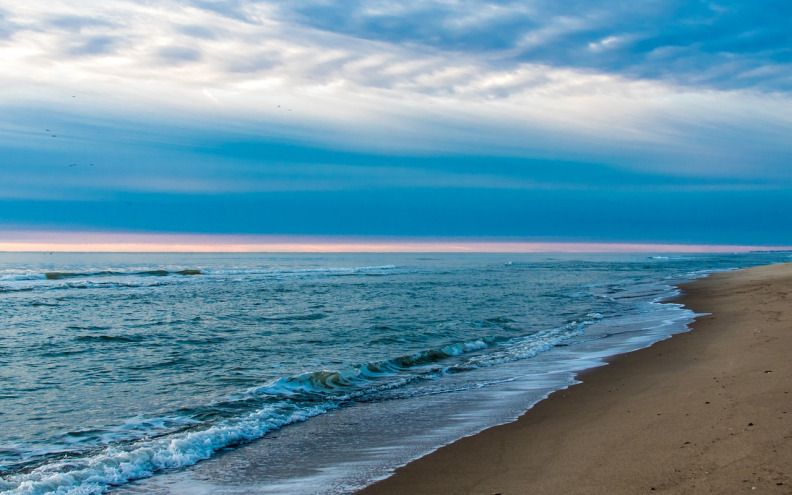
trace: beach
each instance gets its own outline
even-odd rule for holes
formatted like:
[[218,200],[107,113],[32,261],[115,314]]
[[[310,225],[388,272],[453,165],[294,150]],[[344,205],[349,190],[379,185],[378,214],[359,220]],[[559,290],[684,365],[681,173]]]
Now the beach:
[[680,286],[683,293],[677,301],[699,314],[690,330],[643,349],[607,360],[610,364],[579,375],[582,383],[554,393],[512,423],[494,427],[444,447],[397,470],[394,475],[359,492],[365,495],[400,493],[455,494],[590,493],[792,493],[792,381],[792,309],[789,296],[792,288],[792,264],[787,263],[721,273]]
[[[737,273],[758,277],[764,269],[740,272],[735,269],[790,262],[790,253],[758,252],[738,254],[513,254],[379,255],[373,254],[285,255],[79,254],[0,254],[0,312],[4,315],[0,406],[4,428],[0,429],[0,492],[9,494],[84,493],[338,495],[363,489],[415,460],[413,479],[402,474],[375,488],[407,493],[537,493],[658,490],[733,462],[747,440],[779,441],[786,416],[773,395],[742,398],[784,384],[786,350],[777,338],[766,352],[761,343],[783,329],[779,291],[733,285]],[[757,468],[731,472],[748,486],[789,487],[774,457],[784,448],[767,442]],[[698,296],[738,291],[754,299],[746,310],[729,298],[725,308]],[[726,271],[689,287],[680,303],[678,285]],[[734,319],[746,336],[720,327]],[[699,318],[699,328],[687,333],[698,312],[715,314]],[[762,404],[759,411],[735,408]]]

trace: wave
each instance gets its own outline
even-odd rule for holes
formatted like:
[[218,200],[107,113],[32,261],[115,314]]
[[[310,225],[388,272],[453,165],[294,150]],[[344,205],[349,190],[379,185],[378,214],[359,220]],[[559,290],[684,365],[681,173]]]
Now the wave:
[[6,480],[0,481],[0,490],[9,495],[33,495],[53,493],[96,494],[104,493],[109,487],[121,485],[133,480],[149,477],[159,471],[190,466],[201,460],[209,458],[217,451],[262,437],[271,431],[325,412],[336,406],[329,403],[306,408],[291,404],[283,404],[265,407],[236,420],[222,422],[200,431],[192,431],[183,435],[138,441],[125,445],[112,445],[88,457],[60,460],[36,468],[25,474],[8,476]]
[[44,273],[44,278],[48,280],[60,280],[74,278],[90,278],[112,276],[152,276],[159,277],[173,275],[193,276],[202,274],[201,270],[195,269],[185,269],[183,270],[170,271],[166,270],[149,270],[133,272],[113,271],[109,270],[93,272],[48,272]]
[[396,265],[383,265],[381,266],[363,266],[341,267],[323,267],[296,269],[263,268],[247,269],[222,269],[224,270],[211,269],[203,271],[207,275],[297,275],[324,274],[332,276],[344,275],[367,274],[374,272],[389,271],[398,268]]
[[326,318],[327,315],[323,313],[311,313],[309,314],[299,315],[277,316],[262,316],[261,319],[267,321],[283,322],[304,321],[313,321],[322,319]]
[[[212,456],[215,452],[260,438],[272,431],[343,406],[347,403],[380,400],[387,391],[404,390],[405,385],[421,380],[433,380],[445,375],[532,357],[582,333],[586,322],[572,322],[563,326],[512,339],[483,337],[387,359],[352,365],[336,370],[320,370],[277,379],[222,402],[195,409],[180,410],[175,415],[179,421],[143,420],[138,418],[136,423],[145,423],[145,428],[132,428],[125,432],[101,432],[89,431],[74,437],[80,437],[78,454],[74,450],[50,453],[33,466],[6,476],[0,483],[0,492],[11,494],[76,493],[87,494],[102,493],[111,487],[151,476],[156,472],[189,466]],[[416,389],[412,395],[426,393]]]
[[106,270],[79,272],[54,271],[41,273],[37,272],[19,273],[15,273],[0,275],[0,281],[6,282],[23,281],[48,280],[64,280],[78,278],[124,277],[136,276],[147,277],[162,277],[172,275],[192,276],[197,275],[201,275],[202,271],[198,269],[169,270],[159,269],[153,270],[131,271]]
[[[0,275],[0,282],[4,282],[0,287],[0,292],[19,292],[59,290],[68,289],[103,289],[152,287],[173,284],[173,280],[167,281],[163,279],[169,276],[185,278],[203,274],[200,270],[192,269],[186,269],[177,271],[153,270],[131,272],[113,271],[79,272],[50,272]],[[56,282],[55,286],[51,282]]]
[[[304,399],[334,397],[340,400],[358,399],[368,393],[401,386],[420,379],[434,379],[445,374],[460,372],[533,357],[558,345],[567,339],[581,335],[588,322],[572,322],[561,327],[537,332],[526,336],[512,339],[485,337],[470,341],[452,343],[444,347],[426,350],[389,359],[354,365],[338,370],[323,370],[305,373],[297,376],[278,379],[261,387],[249,389],[245,397],[284,397]],[[442,367],[441,363],[449,360],[453,360]]]
[[365,273],[390,270],[398,268],[394,265],[385,265],[383,266],[336,267],[325,267],[298,269],[254,268],[234,269],[188,269],[174,270],[158,269],[134,271],[110,270],[75,272],[56,271],[40,273],[8,274],[0,276],[0,281],[51,280],[60,280],[78,278],[117,277],[163,277],[173,275],[189,276],[204,275],[212,275],[216,276],[225,275],[281,275],[322,274],[339,275]]
[[142,341],[144,339],[139,336],[125,336],[103,335],[81,335],[81,336],[74,337],[74,341],[83,342],[110,343],[114,342],[125,343],[133,343]]

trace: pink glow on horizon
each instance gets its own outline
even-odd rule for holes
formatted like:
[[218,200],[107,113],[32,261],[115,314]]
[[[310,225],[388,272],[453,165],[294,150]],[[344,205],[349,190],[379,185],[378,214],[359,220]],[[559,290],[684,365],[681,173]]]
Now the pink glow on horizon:
[[296,253],[387,252],[417,253],[422,252],[459,252],[522,253],[557,252],[580,253],[683,252],[744,252],[758,250],[792,250],[792,246],[768,246],[632,243],[560,242],[536,242],[477,240],[473,239],[457,240],[379,238],[300,236],[216,235],[184,234],[151,234],[78,232],[0,232],[0,251],[75,252],[288,252]]

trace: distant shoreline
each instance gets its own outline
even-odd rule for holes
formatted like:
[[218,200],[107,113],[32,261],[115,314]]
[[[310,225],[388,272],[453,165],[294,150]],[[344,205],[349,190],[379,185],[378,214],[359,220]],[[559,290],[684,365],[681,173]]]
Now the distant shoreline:
[[495,427],[447,446],[396,471],[395,475],[358,492],[364,495],[407,493],[419,494],[622,493],[729,493],[756,488],[767,492],[787,494],[792,487],[792,391],[788,379],[792,371],[792,330],[789,326],[792,316],[788,298],[792,289],[792,263],[721,273],[681,286],[683,294],[677,301],[700,314],[689,331],[635,352],[610,359],[611,365],[584,372],[583,383],[554,393],[513,423]]

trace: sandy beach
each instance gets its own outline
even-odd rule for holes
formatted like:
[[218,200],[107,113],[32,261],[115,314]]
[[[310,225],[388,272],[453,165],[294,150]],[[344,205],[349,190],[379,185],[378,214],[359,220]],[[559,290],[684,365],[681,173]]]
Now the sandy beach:
[[452,444],[397,470],[393,476],[365,489],[360,494],[429,494],[622,493],[792,493],[792,298],[792,263],[722,273],[682,286],[683,294],[678,301],[700,314],[689,333],[680,334],[645,349],[611,359],[610,364],[581,375],[582,384],[554,393],[513,423],[495,427]]

